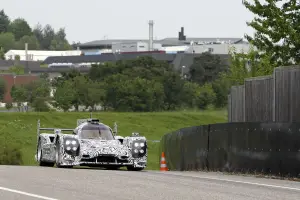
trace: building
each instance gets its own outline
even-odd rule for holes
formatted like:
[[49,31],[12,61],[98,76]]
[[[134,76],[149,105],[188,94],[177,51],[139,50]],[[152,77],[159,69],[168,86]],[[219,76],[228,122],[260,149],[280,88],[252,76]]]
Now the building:
[[[105,53],[118,53],[119,51],[126,52],[132,52],[135,50],[136,52],[143,51],[149,51],[150,44],[153,44],[153,50],[161,51],[165,51],[166,53],[189,52],[189,49],[193,48],[193,53],[203,53],[208,48],[216,48],[216,51],[212,51],[212,53],[217,52],[220,54],[228,54],[226,47],[227,44],[233,46],[242,44],[246,49],[249,44],[242,39],[244,38],[206,38],[186,37],[184,34],[184,27],[181,27],[181,30],[178,34],[178,38],[166,38],[159,40],[152,40],[153,33],[150,32],[154,29],[150,28],[149,39],[130,39],[132,40],[124,39],[114,39],[98,40],[85,43],[78,45],[79,49],[86,55],[95,55]],[[214,47],[207,47],[207,45],[211,45]],[[139,48],[137,47],[142,46]]]
[[[81,55],[81,51],[79,50],[61,51],[48,51],[40,50],[42,51],[34,50],[28,50],[27,53],[27,61],[44,61],[47,57],[54,56],[72,56]],[[26,51],[24,50],[9,50],[5,55],[5,59],[8,60],[14,60],[16,55],[20,56],[20,60],[22,61],[26,60]]]
[[5,74],[0,74],[0,78],[1,78],[5,81],[6,85],[6,92],[3,100],[0,100],[4,103],[10,103],[12,102],[12,98],[10,94],[11,89],[13,85],[18,85],[27,84],[38,79],[39,77],[35,75],[27,74],[28,75],[23,75]]
[[[131,42],[127,43],[123,42],[124,43],[114,43],[113,42],[111,51],[115,53],[128,52],[147,52],[149,49],[149,43],[147,42],[143,42],[137,41],[139,42]],[[159,51],[162,49],[162,45],[159,43],[154,43],[153,46],[153,50],[155,51]]]
[[210,52],[213,54],[229,54],[229,51],[232,49],[230,48],[235,48],[235,50],[239,53],[245,52],[249,52],[250,48],[250,45],[246,43],[234,44],[229,44],[224,43],[220,44],[211,44],[195,45],[187,46],[186,50],[184,51],[187,53],[197,53]]

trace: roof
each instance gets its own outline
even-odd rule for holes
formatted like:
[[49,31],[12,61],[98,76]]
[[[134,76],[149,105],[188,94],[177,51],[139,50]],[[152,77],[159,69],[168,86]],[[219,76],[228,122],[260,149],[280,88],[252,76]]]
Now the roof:
[[28,68],[33,67],[40,67],[40,65],[41,63],[37,61],[23,61],[7,60],[1,60],[0,58],[0,70],[3,66],[3,68],[8,67],[14,66],[14,65],[18,64],[24,66],[28,65],[30,67]]
[[[78,50],[60,51],[56,51],[38,50],[28,50],[27,52],[28,54],[32,54],[36,56],[50,56],[48,55],[57,56],[74,55],[80,55],[82,51]],[[26,51],[24,50],[9,50],[9,51],[4,54],[6,55],[25,55]]]
[[175,55],[171,54],[157,53],[140,53],[120,54],[107,53],[105,54],[96,55],[78,56],[59,56],[49,57],[42,62],[46,64],[59,63],[89,63],[87,62],[94,63],[105,62],[121,60],[128,60],[135,59],[140,56],[150,56],[157,60],[161,60],[168,61],[170,62],[174,60]]
[[[211,42],[215,42],[220,41],[229,42],[235,43],[243,41],[243,38],[202,38],[192,37],[190,38],[186,38],[186,40],[185,41],[181,41],[177,39],[179,38],[166,38],[159,40],[155,40],[152,42],[156,43],[160,43],[163,45],[176,45],[191,44],[189,43],[193,41],[196,42],[204,42],[202,43]],[[143,42],[147,42],[150,40],[146,39],[112,39],[108,40],[97,40],[81,44],[77,45],[80,47],[94,47],[106,45],[111,45],[114,43],[126,43]]]
[[[122,60],[129,60],[138,58],[140,56],[150,56],[157,60],[166,61],[173,64],[175,69],[179,70],[182,66],[186,66],[186,71],[193,62],[193,58],[202,54],[184,53],[171,54],[159,53],[143,53],[121,54],[112,54],[108,53],[110,54],[93,55],[85,56],[66,56],[52,57],[48,57],[44,62],[48,64],[57,63],[86,63],[90,62],[97,63]],[[214,54],[227,62],[228,62],[229,55],[225,54]],[[78,68],[84,72],[88,72],[90,68]],[[50,68],[45,68],[45,70],[50,70]],[[66,69],[58,69],[61,70],[68,70]]]

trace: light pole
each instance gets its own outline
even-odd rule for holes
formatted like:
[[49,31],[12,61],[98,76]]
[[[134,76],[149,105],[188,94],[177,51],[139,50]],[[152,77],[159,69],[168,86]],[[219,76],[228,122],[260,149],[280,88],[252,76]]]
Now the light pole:
[[185,66],[182,66],[181,69],[181,75],[183,79],[184,77],[184,70]]

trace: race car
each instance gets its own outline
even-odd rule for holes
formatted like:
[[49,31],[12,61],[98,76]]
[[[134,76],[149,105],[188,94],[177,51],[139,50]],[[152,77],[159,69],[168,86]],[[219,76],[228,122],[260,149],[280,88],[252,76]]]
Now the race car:
[[[67,168],[75,166],[102,167],[109,169],[117,169],[126,165],[127,170],[136,171],[143,170],[147,164],[147,141],[145,137],[139,135],[139,133],[132,133],[132,136],[123,137],[121,136],[117,136],[117,126],[115,122],[115,132],[108,125],[101,123],[99,119],[90,118],[88,119],[77,119],[77,127],[74,129],[44,128],[40,128],[40,119],[37,123],[37,148],[35,158],[39,165],[40,166],[45,166],[52,167],[55,165],[59,168]],[[54,131],[51,133],[41,133],[42,129],[44,131]],[[62,132],[70,132],[73,134],[67,134]]]

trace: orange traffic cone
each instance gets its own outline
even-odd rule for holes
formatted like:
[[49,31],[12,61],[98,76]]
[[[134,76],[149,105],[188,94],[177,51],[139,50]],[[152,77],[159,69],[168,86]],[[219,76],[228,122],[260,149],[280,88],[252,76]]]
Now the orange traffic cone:
[[160,166],[160,171],[168,171],[168,169],[166,163],[165,156],[164,152],[162,152]]

